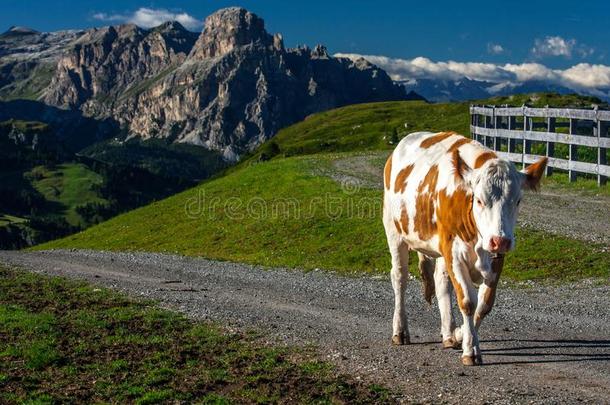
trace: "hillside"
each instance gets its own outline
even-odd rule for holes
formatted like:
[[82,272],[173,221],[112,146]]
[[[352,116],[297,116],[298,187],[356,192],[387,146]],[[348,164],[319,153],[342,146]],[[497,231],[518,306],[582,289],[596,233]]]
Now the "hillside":
[[57,137],[55,132],[49,125],[39,122],[11,120],[0,122],[0,248],[5,249],[25,247],[72,233],[109,218],[117,214],[165,197],[194,185],[195,181],[207,177],[226,165],[217,155],[196,147],[184,145],[165,145],[159,142],[152,144],[134,141],[118,146],[110,144],[99,144],[79,154],[75,154]]
[[553,106],[558,107],[573,107],[590,108],[593,104],[605,108],[609,105],[594,97],[575,95],[562,95],[555,93],[537,93],[488,98],[471,102],[430,104],[422,101],[410,101],[375,103],[353,105],[311,115],[301,122],[280,130],[276,136],[247,157],[245,161],[265,160],[275,156],[290,156],[328,152],[362,151],[391,149],[401,138],[410,133],[418,131],[433,131],[452,130],[465,135],[469,135],[469,104],[475,104],[520,106],[526,104],[533,107]]
[[[126,213],[78,234],[42,245],[36,249],[65,248],[82,248],[99,250],[164,252],[273,266],[283,266],[310,269],[320,268],[348,273],[365,272],[374,274],[388,272],[389,258],[381,218],[381,192],[367,187],[343,187],[325,174],[333,161],[346,154],[277,159],[239,168],[226,176],[212,180],[192,189],[142,208]],[[570,279],[589,276],[607,277],[610,266],[610,256],[592,245],[523,228],[518,234],[519,248],[507,258],[505,274],[512,279]]]

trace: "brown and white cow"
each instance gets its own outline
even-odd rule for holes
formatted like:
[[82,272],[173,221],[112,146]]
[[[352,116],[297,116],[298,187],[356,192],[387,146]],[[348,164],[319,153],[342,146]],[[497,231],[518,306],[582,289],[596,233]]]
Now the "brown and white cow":
[[[404,300],[405,285],[408,278],[408,254],[410,249],[417,250],[426,301],[430,302],[435,293],[441,316],[441,331],[444,348],[463,346],[462,361],[465,366],[482,363],[477,331],[482,319],[492,308],[505,253],[515,246],[514,230],[523,188],[536,190],[547,162],[546,157],[519,172],[512,163],[501,159],[492,151],[475,141],[452,132],[417,132],[409,135],[400,142],[387,161],[384,173],[384,204],[383,219],[392,260],[391,278],[395,296],[392,342],[397,345],[410,343]],[[452,286],[456,293],[457,302],[463,317],[462,328],[455,328],[452,316],[450,295]]]

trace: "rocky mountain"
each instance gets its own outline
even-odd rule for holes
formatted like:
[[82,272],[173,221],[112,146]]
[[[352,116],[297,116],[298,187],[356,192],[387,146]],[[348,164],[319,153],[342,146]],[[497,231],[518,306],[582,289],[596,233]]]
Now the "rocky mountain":
[[84,34],[84,31],[61,31],[50,33],[43,33],[24,27],[14,26],[0,36],[0,100],[27,98],[31,99],[40,97],[49,84],[59,58],[69,47],[71,43]]
[[120,96],[128,95],[127,91],[141,84],[144,80],[153,77],[169,67],[178,65],[184,62],[197,38],[196,34],[189,32],[177,22],[169,22],[149,31],[132,24],[113,26],[90,30],[73,43],[70,49],[60,58],[50,86],[43,99],[47,104],[67,108],[80,108],[91,115],[106,114],[113,113],[108,104],[116,102]]
[[[412,98],[382,70],[363,59],[353,60],[331,57],[324,46],[285,48],[281,34],[270,35],[265,29],[264,21],[256,15],[242,8],[233,7],[220,10],[206,19],[203,31],[199,35],[188,31],[175,21],[147,30],[130,24],[79,31],[45,34],[22,28],[14,28],[0,37],[1,66],[15,62],[23,65],[32,62],[45,67],[44,74],[35,75],[38,85],[28,87],[28,98],[37,99],[53,109],[76,111],[84,117],[104,122],[105,128],[117,128],[125,139],[141,139],[161,138],[175,142],[195,144],[220,153],[228,160],[234,160],[271,137],[281,128],[303,119],[311,113],[349,104]],[[28,69],[23,66],[24,78],[15,74],[18,69],[1,67],[0,85],[11,86],[33,79],[27,75]],[[19,98],[14,91],[7,91],[3,99]]]

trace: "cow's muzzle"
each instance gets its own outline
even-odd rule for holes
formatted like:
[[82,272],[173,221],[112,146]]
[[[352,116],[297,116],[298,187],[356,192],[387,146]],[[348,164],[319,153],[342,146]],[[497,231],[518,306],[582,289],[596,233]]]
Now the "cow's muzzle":
[[488,251],[492,253],[505,253],[509,251],[511,247],[512,243],[511,239],[503,237],[497,236],[491,236],[489,244]]

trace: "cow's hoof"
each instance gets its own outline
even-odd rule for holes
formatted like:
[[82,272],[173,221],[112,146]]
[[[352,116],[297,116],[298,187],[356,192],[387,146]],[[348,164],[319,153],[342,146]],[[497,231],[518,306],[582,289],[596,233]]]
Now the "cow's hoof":
[[442,343],[444,349],[459,349],[461,345],[460,344],[455,338],[451,337],[447,339],[444,339]]
[[459,327],[453,330],[453,338],[460,346],[461,344],[463,339],[463,335],[461,327]]
[[408,334],[400,333],[397,335],[392,336],[392,344],[397,346],[402,345],[410,344],[410,338]]
[[465,366],[469,366],[482,365],[482,359],[480,355],[476,356],[472,355],[474,356],[462,356],[462,364]]

